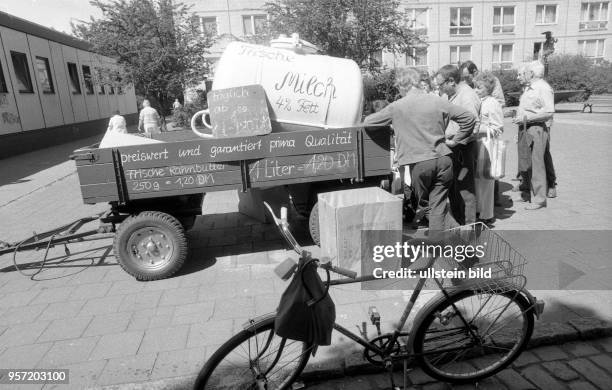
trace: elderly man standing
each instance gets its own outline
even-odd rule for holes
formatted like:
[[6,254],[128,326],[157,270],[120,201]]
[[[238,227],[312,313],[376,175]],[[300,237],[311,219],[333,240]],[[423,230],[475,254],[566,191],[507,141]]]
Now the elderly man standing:
[[142,103],[142,110],[140,111],[139,118],[138,130],[145,133],[145,135],[149,136],[154,133],[160,133],[161,121],[160,117],[156,110],[151,107],[149,100],[145,99]]
[[[446,131],[446,136],[451,142],[453,150],[454,187],[451,191],[450,199],[452,215],[458,224],[462,225],[476,222],[476,205],[474,172],[475,172],[478,149],[475,134],[457,140],[456,135],[458,124],[451,121]],[[450,103],[457,105],[471,113],[475,118],[479,118],[481,101],[475,91],[464,81],[460,81],[459,69],[453,65],[445,65],[436,74],[435,79],[441,94],[446,94]]]
[[[554,176],[554,170],[549,152],[549,133],[553,118],[554,111],[554,92],[550,85],[542,79],[544,72],[544,65],[537,60],[521,68],[518,75],[519,81],[525,85],[514,122],[519,125],[519,160],[523,160],[523,166],[519,168],[523,173],[523,186],[528,186],[531,197],[531,204],[525,207],[528,210],[535,210],[545,207],[549,183],[554,188],[554,177],[549,177],[547,183],[547,152],[550,165],[549,170],[550,174]],[[528,200],[527,196],[522,200]]]
[[412,181],[417,199],[429,200],[429,230],[444,230],[447,211],[448,192],[453,180],[453,169],[450,150],[445,138],[445,130],[450,120],[455,121],[459,127],[453,141],[447,141],[453,145],[471,136],[476,122],[476,117],[468,111],[441,98],[427,93],[419,89],[420,75],[415,69],[401,68],[396,71],[396,84],[402,97],[381,110],[365,118],[364,124],[381,126],[393,124],[397,139],[397,158],[400,166],[409,166]]

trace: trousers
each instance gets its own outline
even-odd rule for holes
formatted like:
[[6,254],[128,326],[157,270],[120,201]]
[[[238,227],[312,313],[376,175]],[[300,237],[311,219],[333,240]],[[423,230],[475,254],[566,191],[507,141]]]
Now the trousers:
[[546,127],[541,125],[532,125],[527,129],[527,133],[530,137],[531,166],[526,170],[526,178],[531,190],[532,202],[545,205],[548,187],[546,165],[546,151],[549,147],[549,133]]
[[448,211],[447,203],[449,191],[453,181],[453,164],[450,156],[443,156],[438,158],[410,164],[411,179],[413,188],[417,199],[417,203],[423,200],[428,200],[430,208],[429,217],[429,230],[443,230],[445,227],[445,222]]
[[475,178],[474,176],[478,152],[477,142],[473,141],[465,145],[459,145],[453,148],[453,162],[454,180],[453,185],[450,191],[450,198],[451,212],[456,222],[460,225],[470,224],[476,222],[476,211]]

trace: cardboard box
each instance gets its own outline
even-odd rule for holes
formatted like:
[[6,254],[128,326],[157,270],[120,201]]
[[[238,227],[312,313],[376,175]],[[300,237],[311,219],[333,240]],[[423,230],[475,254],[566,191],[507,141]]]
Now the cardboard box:
[[398,232],[398,237],[401,238],[402,224],[402,200],[395,196],[377,187],[364,188],[322,193],[318,195],[318,201],[320,236],[322,255],[330,258],[334,264],[361,273],[361,230],[394,230]]

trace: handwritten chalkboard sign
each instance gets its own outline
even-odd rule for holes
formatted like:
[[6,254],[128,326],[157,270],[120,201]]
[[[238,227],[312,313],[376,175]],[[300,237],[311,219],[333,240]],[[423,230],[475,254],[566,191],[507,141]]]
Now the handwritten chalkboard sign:
[[222,138],[237,137],[269,134],[272,130],[270,120],[265,92],[261,85],[250,85],[238,87],[210,91],[207,96],[209,105],[212,133],[215,138]]

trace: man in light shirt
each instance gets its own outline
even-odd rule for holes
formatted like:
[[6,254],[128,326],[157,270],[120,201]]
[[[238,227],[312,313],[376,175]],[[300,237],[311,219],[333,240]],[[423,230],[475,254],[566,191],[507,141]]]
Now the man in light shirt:
[[145,135],[149,136],[154,133],[160,133],[161,120],[159,115],[155,109],[150,106],[150,101],[145,99],[142,103],[142,109],[140,112],[139,119],[138,130],[145,133]]
[[[460,225],[476,223],[476,204],[474,175],[478,151],[475,133],[458,141],[454,139],[458,128],[458,124],[451,120],[446,130],[446,138],[451,141],[453,157],[454,186],[449,197],[452,215],[456,222]],[[473,115],[477,121],[475,128],[479,128],[478,121],[480,113],[481,100],[473,89],[464,81],[460,81],[459,69],[453,65],[445,65],[436,74],[435,79],[441,94],[446,94],[450,103],[463,108]]]
[[110,118],[107,130],[107,132],[113,132],[127,134],[127,130],[126,121],[124,117],[120,115],[120,111],[116,109],[113,113],[114,115]]
[[[518,78],[526,86],[521,96],[516,118],[512,121],[519,125],[519,159],[521,150],[530,152],[530,163],[523,167],[523,185],[527,186],[530,191],[531,204],[525,207],[528,210],[535,210],[545,207],[549,188],[554,189],[556,179],[549,149],[550,129],[555,111],[554,106],[554,92],[550,85],[542,79],[544,72],[544,65],[537,60],[520,69]],[[529,200],[529,196],[525,196],[522,200]]]

